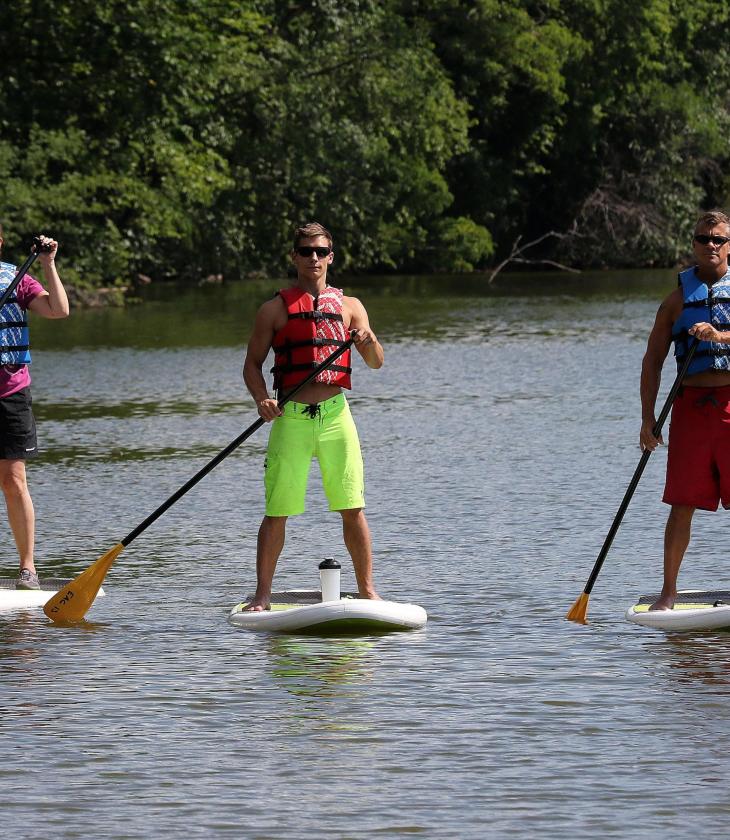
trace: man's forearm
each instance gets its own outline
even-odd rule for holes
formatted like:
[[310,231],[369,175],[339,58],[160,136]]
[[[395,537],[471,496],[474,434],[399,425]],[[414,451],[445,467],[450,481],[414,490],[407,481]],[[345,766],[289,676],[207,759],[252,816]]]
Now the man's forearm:
[[261,401],[269,398],[269,394],[263,374],[262,369],[251,363],[246,360],[243,369],[243,377],[246,387],[254,400],[258,405]]
[[382,346],[376,339],[375,341],[364,349],[361,354],[368,367],[372,369],[378,369],[383,366],[384,358],[384,354]]
[[642,422],[655,420],[655,411],[656,401],[659,391],[661,380],[661,369],[658,369],[645,363],[642,368],[640,388],[640,392],[642,411]]

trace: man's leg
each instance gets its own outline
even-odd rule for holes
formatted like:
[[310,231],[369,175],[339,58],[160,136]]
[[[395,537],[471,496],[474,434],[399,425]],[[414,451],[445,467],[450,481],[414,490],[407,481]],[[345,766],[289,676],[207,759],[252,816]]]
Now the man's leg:
[[34,550],[34,530],[35,520],[33,503],[28,489],[26,477],[25,462],[20,459],[0,459],[0,484],[5,497],[9,523],[14,537],[19,556],[19,563],[20,569],[24,568],[35,574],[35,569],[33,556]]
[[264,481],[266,493],[266,512],[259,529],[257,543],[257,588],[253,599],[247,609],[251,611],[261,611],[269,608],[273,579],[278,559],[284,546],[288,516],[298,515],[304,512],[308,476],[313,454],[312,424],[314,420],[303,416],[300,404],[291,402],[284,409],[283,415],[274,420],[270,431],[264,473]]
[[284,545],[287,517],[278,517],[264,516],[258,533],[257,548],[257,588],[253,599],[247,608],[248,611],[261,611],[269,609],[272,584],[277,562]]
[[695,508],[681,505],[672,505],[665,530],[664,547],[664,579],[662,591],[660,597],[649,609],[654,610],[667,610],[673,607],[677,592],[676,586],[679,570],[690,539],[692,520]]
[[372,576],[372,553],[370,532],[364,512],[361,508],[339,511],[342,517],[344,541],[353,563],[360,597],[368,599],[381,600],[375,589]]

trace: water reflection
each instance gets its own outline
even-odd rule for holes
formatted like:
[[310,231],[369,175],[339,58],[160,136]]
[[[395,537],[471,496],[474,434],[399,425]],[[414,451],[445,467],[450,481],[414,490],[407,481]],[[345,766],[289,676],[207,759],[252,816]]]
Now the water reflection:
[[[32,704],[30,698],[37,696],[38,683],[47,680],[48,674],[58,663],[50,662],[46,647],[51,641],[47,635],[49,631],[63,634],[64,645],[71,649],[78,641],[96,633],[109,631],[108,623],[88,621],[72,624],[54,624],[48,620],[39,607],[31,610],[15,610],[3,612],[0,618],[0,676],[10,680],[12,685],[11,695],[0,695],[0,718],[23,712],[18,703],[27,710],[31,704],[35,709],[38,704]],[[69,637],[69,633],[74,634],[74,638]]]
[[692,633],[668,633],[659,643],[655,641],[647,642],[645,648],[652,657],[652,666],[655,671],[658,665],[662,672],[667,671],[668,678],[676,684],[693,686],[698,683],[713,689],[722,689],[711,693],[728,694],[730,685],[730,670],[727,665],[730,660],[730,632],[710,631]]
[[347,687],[367,682],[373,677],[366,655],[372,648],[374,643],[368,640],[344,638],[315,638],[292,636],[272,636],[266,641],[271,664],[272,675],[277,684],[296,697],[331,697],[345,695]]
[[[40,657],[35,639],[36,631],[39,625],[38,610],[13,610],[2,613],[0,620],[0,675],[12,675],[14,687],[32,686],[36,673],[35,665]],[[17,704],[11,702],[8,709],[0,705],[0,715],[10,714]]]
[[77,400],[57,403],[45,402],[33,407],[37,421],[52,421],[56,422],[79,421],[90,419],[111,418],[122,420],[151,417],[156,418],[167,415],[182,416],[225,414],[240,408],[240,402],[220,401],[203,405],[182,400],[168,400],[155,398],[147,401],[139,400],[129,401],[121,400],[112,404]]

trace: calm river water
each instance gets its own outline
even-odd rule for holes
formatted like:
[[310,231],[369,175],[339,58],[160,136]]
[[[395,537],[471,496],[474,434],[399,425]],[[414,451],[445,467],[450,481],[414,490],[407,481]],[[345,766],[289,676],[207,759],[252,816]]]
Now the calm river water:
[[[0,615],[1,790],[3,838],[327,838],[408,837],[441,838],[682,836],[714,832],[728,814],[727,778],[730,766],[730,633],[666,635],[627,624],[622,615],[637,595],[657,590],[666,509],[660,502],[666,452],[653,456],[592,594],[587,628],[563,619],[582,590],[639,457],[639,365],[658,302],[674,285],[672,272],[584,277],[504,276],[492,290],[476,278],[373,278],[344,285],[364,301],[387,353],[384,369],[370,372],[358,359],[351,401],[365,453],[368,508],[381,595],[424,605],[430,620],[423,632],[351,639],[261,636],[233,629],[226,612],[253,587],[255,539],[263,508],[261,473],[267,430],[258,432],[121,554],[84,626],[51,626],[41,611]],[[276,285],[244,284],[172,295],[159,289],[145,305],[121,311],[81,312],[65,323],[34,323],[34,397],[44,455],[29,468],[38,517],[38,566],[47,576],[76,575],[124,536],[257,417],[240,380],[243,349],[255,310]],[[330,554],[343,561],[343,589],[354,586],[336,515],[329,515],[314,468],[307,515],[292,520],[276,581],[280,588],[317,587],[317,562]],[[725,553],[727,517],[701,513],[680,582],[684,588],[730,585]],[[15,552],[4,520],[2,574],[13,574]],[[663,394],[674,377],[667,364]]]

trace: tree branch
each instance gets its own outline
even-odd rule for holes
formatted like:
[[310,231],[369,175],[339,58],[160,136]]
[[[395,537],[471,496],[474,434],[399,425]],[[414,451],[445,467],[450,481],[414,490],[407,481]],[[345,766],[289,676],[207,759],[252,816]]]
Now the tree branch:
[[491,284],[497,275],[510,263],[536,264],[553,266],[562,270],[578,273],[578,270],[549,259],[533,259],[523,256],[526,250],[539,244],[549,237],[560,239],[576,236],[577,225],[575,221],[570,230],[565,232],[555,231],[548,231],[530,242],[520,245],[521,235],[513,242],[510,254],[495,267],[487,278],[487,283]]

